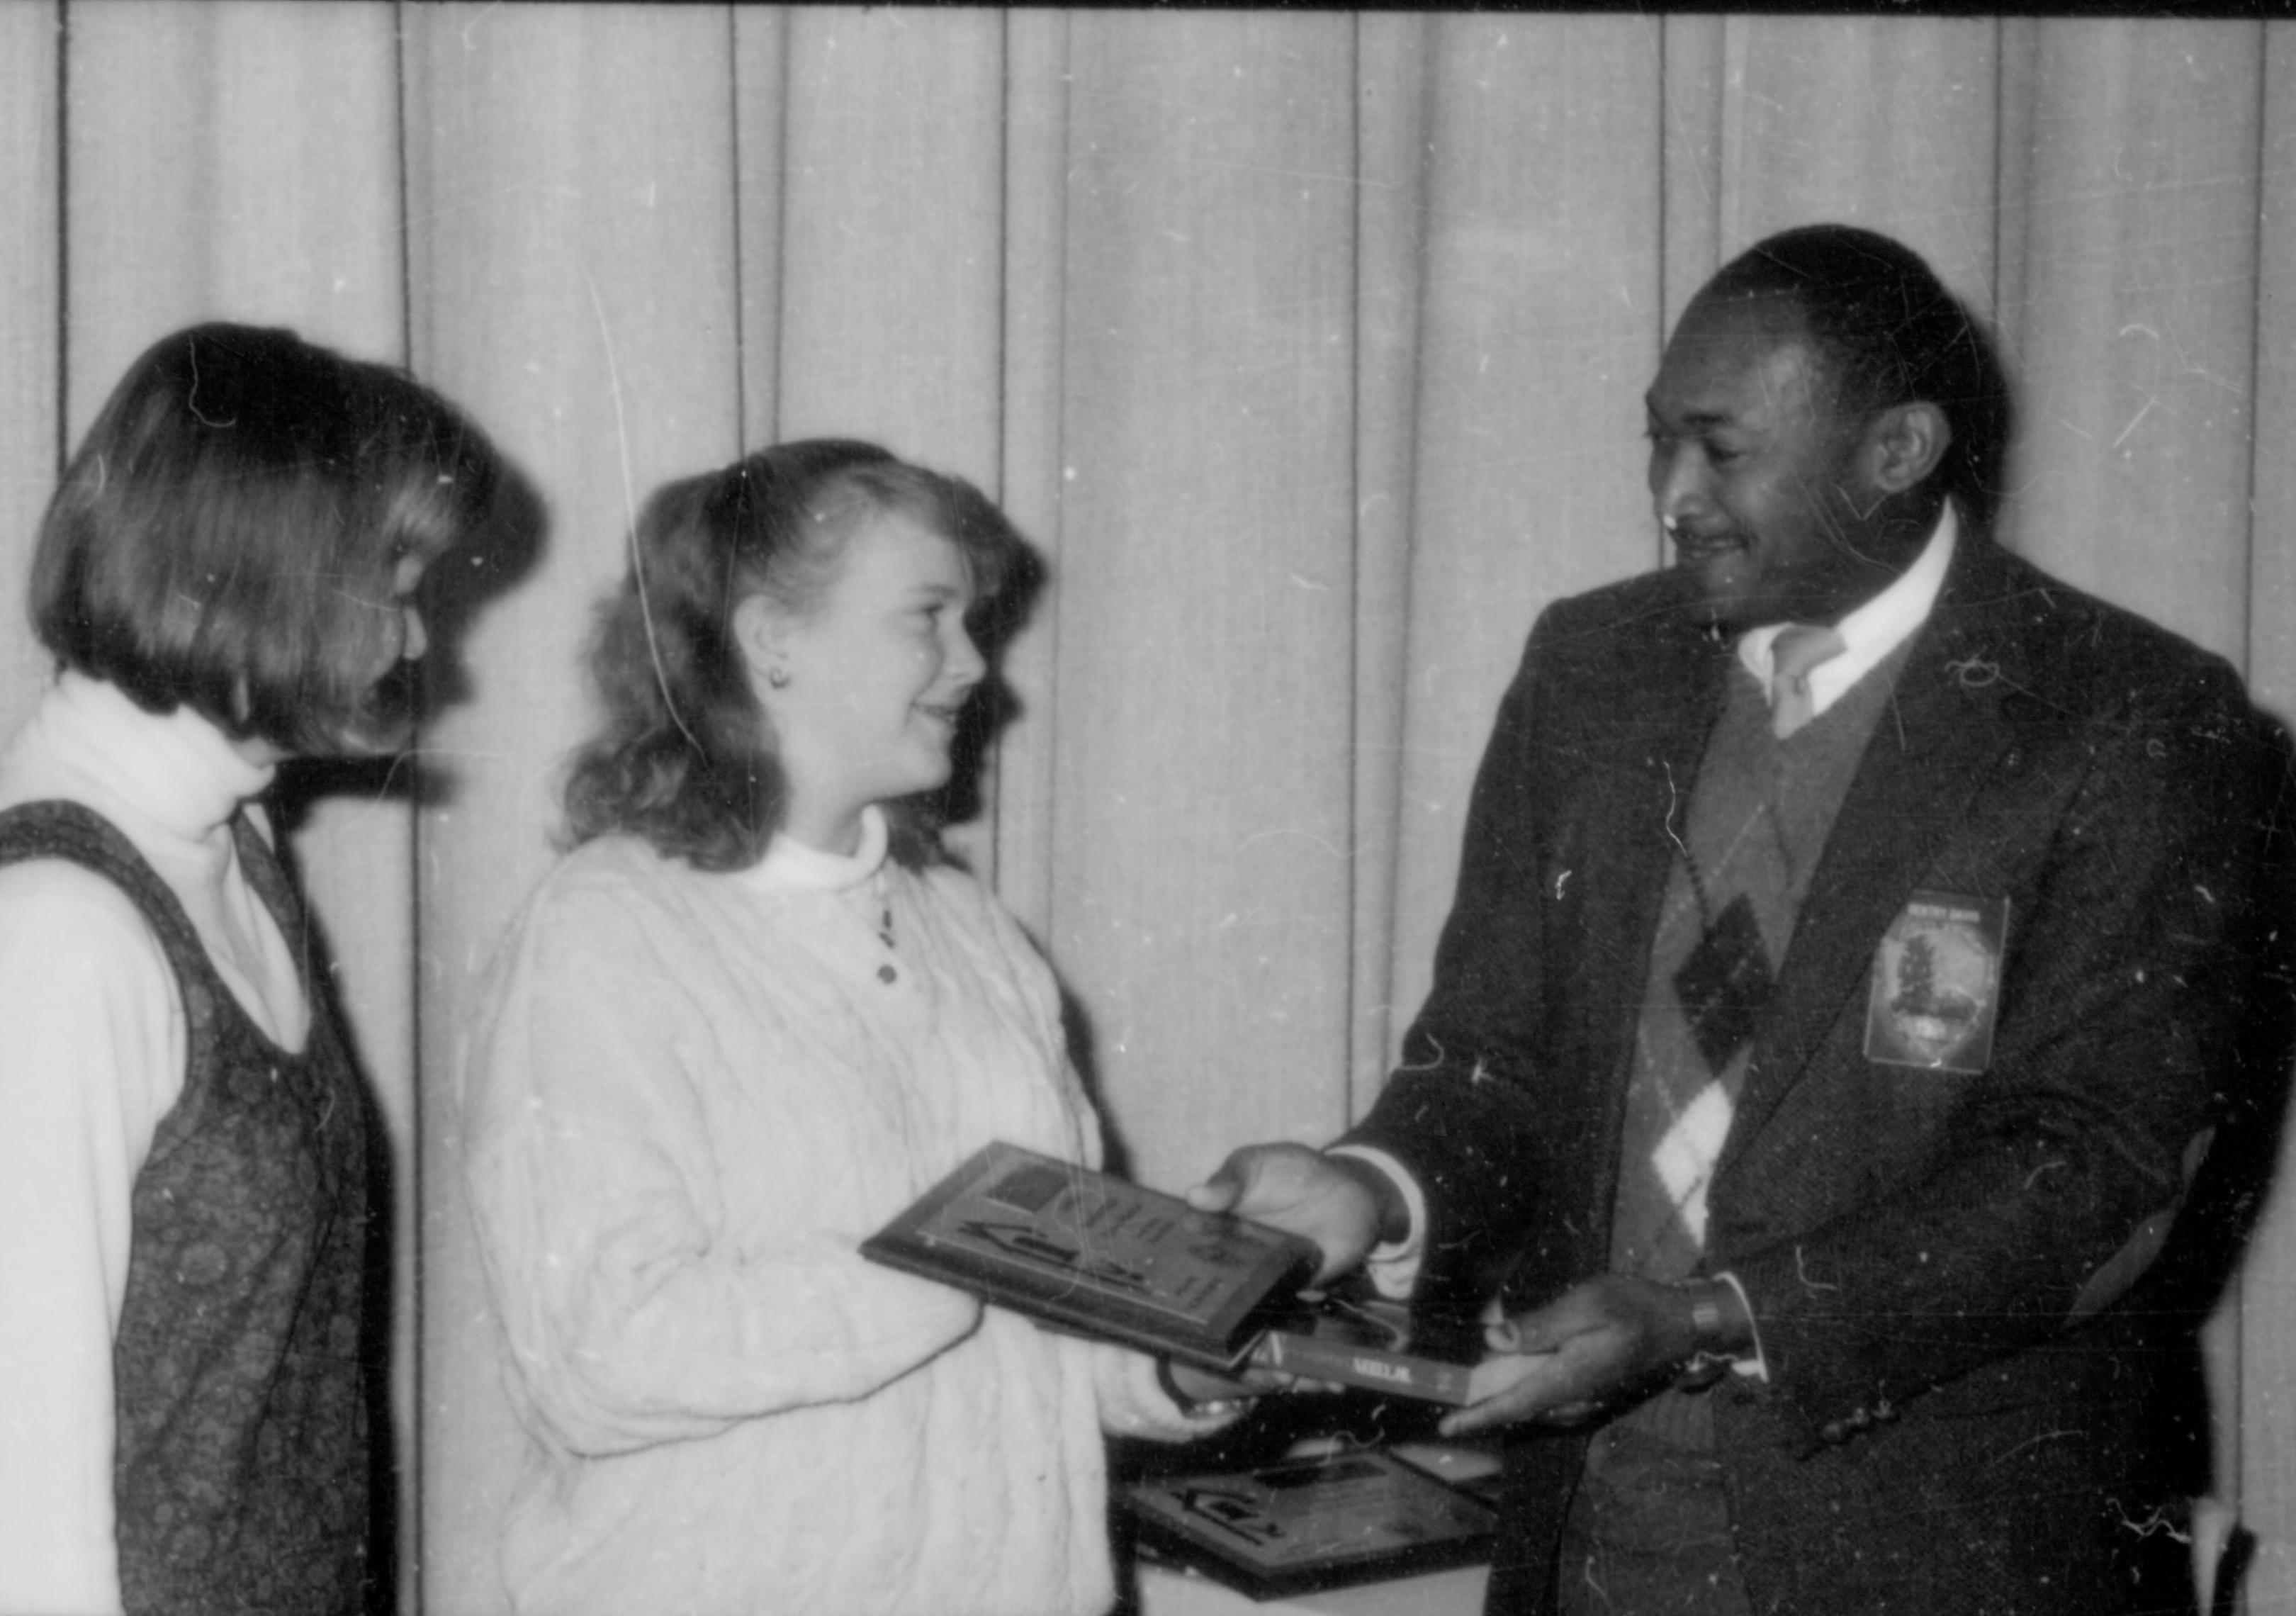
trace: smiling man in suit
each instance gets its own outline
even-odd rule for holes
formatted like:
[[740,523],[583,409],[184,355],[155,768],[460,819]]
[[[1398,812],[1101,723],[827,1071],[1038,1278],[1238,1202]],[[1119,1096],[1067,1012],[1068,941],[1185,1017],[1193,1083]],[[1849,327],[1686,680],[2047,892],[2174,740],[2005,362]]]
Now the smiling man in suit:
[[1374,1110],[1329,1151],[1275,1144],[1241,1149],[1193,1197],[1309,1234],[1334,1272],[1365,1259],[1391,1284],[1478,1295],[1505,1275],[1492,1347],[1521,1357],[1519,1382],[1445,1423],[1508,1431],[1504,1522],[1488,1604],[1496,1612],[2089,1616],[2193,1608],[2168,1439],[2186,1408],[2170,1397],[2195,1318],[2154,1297],[2157,1255],[2223,1112],[2252,1081],[2257,996],[2284,755],[2222,660],[2038,572],[1990,539],[2011,415],[2007,388],[1985,333],[1915,253],[1871,232],[1822,225],[1769,238],[1725,267],[1685,310],[1648,394],[1651,492],[1676,565],[1554,606],[1536,626],[1480,772],[1432,993]]

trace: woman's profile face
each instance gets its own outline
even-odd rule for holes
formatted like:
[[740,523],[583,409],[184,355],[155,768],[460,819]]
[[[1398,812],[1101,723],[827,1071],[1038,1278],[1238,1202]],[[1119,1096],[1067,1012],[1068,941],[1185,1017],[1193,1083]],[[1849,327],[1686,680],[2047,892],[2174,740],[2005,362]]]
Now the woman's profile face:
[[381,678],[399,663],[419,661],[428,648],[427,632],[414,597],[427,568],[427,558],[417,554],[400,556],[394,569],[390,599],[387,605],[394,619],[384,637],[387,656],[379,659],[382,664],[376,676]]
[[427,569],[427,556],[407,554],[395,562],[388,598],[375,606],[387,616],[374,637],[373,652],[362,685],[370,721],[349,744],[353,751],[388,751],[406,743],[411,733],[416,705],[414,666],[428,650],[427,630],[414,597]]
[[857,843],[860,813],[865,807],[936,789],[947,781],[959,714],[987,668],[965,626],[975,595],[963,554],[950,539],[898,510],[865,514],[847,542],[837,574],[812,611],[800,616],[768,609],[766,634],[747,639],[751,675],[790,792],[784,832],[808,845],[842,854]]

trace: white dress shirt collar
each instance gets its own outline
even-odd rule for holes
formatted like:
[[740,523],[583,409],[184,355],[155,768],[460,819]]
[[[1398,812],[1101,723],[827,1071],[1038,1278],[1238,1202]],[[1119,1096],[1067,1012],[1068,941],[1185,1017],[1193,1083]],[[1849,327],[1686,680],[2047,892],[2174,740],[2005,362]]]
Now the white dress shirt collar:
[[[1920,629],[1931,611],[1952,559],[1958,537],[1958,520],[1949,499],[1923,548],[1910,567],[1882,591],[1848,614],[1834,628],[1846,644],[1842,653],[1814,667],[1807,676],[1814,715],[1823,713],[1900,644]],[[1786,623],[1772,623],[1744,631],[1735,645],[1739,661],[1767,693],[1772,686],[1772,645]]]

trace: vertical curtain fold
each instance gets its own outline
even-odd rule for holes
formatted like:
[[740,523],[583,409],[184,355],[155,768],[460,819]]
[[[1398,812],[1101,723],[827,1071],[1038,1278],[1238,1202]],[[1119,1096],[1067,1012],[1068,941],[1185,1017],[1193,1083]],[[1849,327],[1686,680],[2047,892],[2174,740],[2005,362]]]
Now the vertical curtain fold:
[[2024,419],[2015,504],[2017,547],[2070,582],[2122,599],[2210,648],[2246,661],[2250,443],[2254,385],[2261,24],[2084,24],[2041,23],[2032,82],[2022,92],[2031,109],[2023,203],[2003,213],[2004,251],[2023,256],[2022,301],[2002,314]]
[[1069,159],[1069,18],[1056,10],[1009,12],[1004,21],[1006,57],[1000,98],[1004,119],[1003,316],[1003,457],[997,480],[1003,509],[1044,559],[1050,579],[999,670],[1014,706],[995,749],[994,841],[983,874],[993,874],[999,894],[1037,939],[1047,936],[1054,905],[1048,849],[1054,833],[1054,778],[1062,705],[1054,680],[1063,616],[1062,504],[1064,443],[1062,384],[1065,364],[1066,173]]
[[1650,566],[1658,549],[1642,486],[1640,396],[1658,357],[1658,165],[1648,141],[1659,108],[1659,33],[1647,18],[1479,17],[1438,19],[1431,47],[1415,406],[1409,444],[1413,489],[1398,815],[1390,834],[1397,841],[1396,924],[1388,995],[1402,1027],[1425,996],[1437,934],[1451,898],[1468,790],[1494,715],[1533,617],[1551,601]]
[[456,1042],[476,980],[512,911],[549,862],[562,757],[591,726],[594,713],[579,667],[593,607],[623,576],[632,507],[662,480],[733,459],[741,441],[730,30],[719,7],[414,8],[397,13],[406,32],[410,253],[416,372],[469,407],[535,484],[539,503],[497,560],[515,586],[480,611],[460,639],[466,688],[426,732],[427,791],[418,820],[425,1100],[421,1185],[423,1267],[421,1600],[430,1612],[495,1609],[501,1598],[491,1530],[515,1455],[460,1180],[454,1077]]
[[58,470],[62,291],[59,272],[62,193],[59,101],[62,59],[59,7],[53,0],[0,8],[0,184],[13,201],[10,226],[0,237],[0,732],[12,733],[37,698],[47,672],[47,659],[24,628],[27,575],[41,513]]
[[[1351,51],[1343,19],[1253,14],[1165,17],[1111,12],[1072,18],[1063,403],[1061,621],[1095,628],[1062,634],[1055,675],[1063,718],[1054,777],[1052,954],[1091,1017],[1108,1109],[1142,1177],[1172,1185],[1207,1172],[1228,1138],[1327,1134],[1344,1119],[1345,1031],[1322,1012],[1348,978],[1347,907],[1353,411]],[[1216,1107],[1228,1125],[1214,1138],[1195,1123]]]
[[[778,416],[754,442],[814,437],[861,438],[998,493],[1003,457],[1006,226],[1005,19],[931,11],[884,14],[823,8],[793,13],[788,40],[780,231],[767,249],[777,267],[781,306],[771,309]],[[955,844],[985,874],[994,867],[993,821],[979,817],[952,832]],[[744,86],[744,110],[767,101]]]
[[800,8],[791,19],[781,237],[771,247],[780,263],[778,414],[762,440],[833,435],[865,437],[924,462],[994,486],[999,464],[1002,339],[1004,57],[1001,20],[956,12],[868,12]]
[[1355,22],[1356,306],[1355,447],[1352,797],[1348,865],[1352,890],[1348,1109],[1350,1119],[1369,1107],[1387,1073],[1400,1021],[1411,1007],[1395,1003],[1390,977],[1399,900],[1392,827],[1400,811],[1410,619],[1412,521],[1416,504],[1417,379],[1424,320],[1426,171],[1435,20],[1390,14],[1362,17]]
[[[2251,692],[2259,702],[2285,723],[2296,710],[2296,461],[2287,450],[2296,440],[2296,31],[2277,25],[2266,29],[2260,66],[2262,119],[2258,145],[2258,281],[2253,305],[2256,390],[2249,454],[2251,501],[2245,525],[2251,586],[2245,622]],[[2245,1517],[2260,1539],[2251,1610],[2296,1602],[2296,1333],[2284,1325],[2296,1266],[2296,1140],[2283,1131],[2273,1195],[2218,1325],[2230,1343],[2217,1378],[2218,1437],[2236,1448],[2239,1468],[2219,1485],[2235,1492]]]
[[783,245],[786,232],[786,171],[790,15],[785,7],[736,7],[732,10],[733,72],[726,91],[734,131],[735,187],[734,197],[738,266],[739,361],[742,387],[741,445],[744,449],[774,440],[781,414]]

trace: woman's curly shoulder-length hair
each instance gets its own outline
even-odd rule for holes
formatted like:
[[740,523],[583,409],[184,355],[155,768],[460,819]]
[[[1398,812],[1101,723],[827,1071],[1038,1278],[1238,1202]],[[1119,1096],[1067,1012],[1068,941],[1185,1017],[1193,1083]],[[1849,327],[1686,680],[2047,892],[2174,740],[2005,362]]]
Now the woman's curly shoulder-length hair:
[[[629,572],[601,608],[587,659],[606,715],[601,731],[576,752],[564,791],[567,848],[613,832],[642,838],[659,853],[709,872],[730,872],[756,864],[785,816],[787,787],[734,627],[736,607],[759,593],[800,616],[815,609],[836,578],[849,540],[871,516],[898,513],[952,540],[964,556],[975,595],[970,618],[988,651],[1036,571],[1034,555],[991,502],[970,483],[914,465],[868,442],[819,439],[770,447],[719,470],[668,483],[651,495],[636,521]],[[914,867],[939,857],[935,827],[921,800],[888,804],[894,857]]]
[[413,683],[376,674],[397,643],[396,573],[407,557],[429,562],[474,535],[487,521],[501,466],[484,433],[445,399],[398,369],[345,357],[283,330],[213,323],[184,329],[156,342],[125,373],[68,466],[42,521],[28,600],[36,634],[62,667],[111,682],[155,714],[187,705],[236,739],[260,738],[290,754],[323,755],[398,745],[412,718]]

